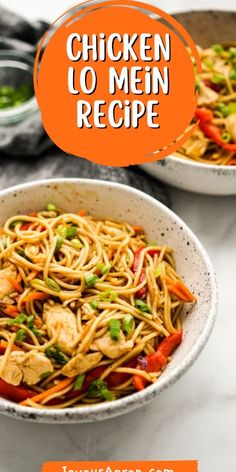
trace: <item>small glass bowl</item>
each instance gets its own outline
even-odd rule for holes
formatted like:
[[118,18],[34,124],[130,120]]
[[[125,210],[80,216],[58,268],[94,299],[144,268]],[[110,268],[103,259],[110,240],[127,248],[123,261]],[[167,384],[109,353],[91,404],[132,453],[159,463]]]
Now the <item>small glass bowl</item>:
[[21,51],[15,50],[0,50],[0,87],[7,85],[8,86],[12,86],[18,88],[23,85],[28,84],[32,93],[31,98],[19,105],[8,108],[0,109],[0,126],[5,125],[9,125],[23,121],[27,117],[38,110],[38,107],[34,92],[33,81],[33,72],[34,60],[32,56]]

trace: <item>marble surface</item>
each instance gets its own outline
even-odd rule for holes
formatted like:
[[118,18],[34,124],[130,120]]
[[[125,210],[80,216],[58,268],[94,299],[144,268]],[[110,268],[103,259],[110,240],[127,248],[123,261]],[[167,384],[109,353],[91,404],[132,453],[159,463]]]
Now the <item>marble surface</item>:
[[[199,459],[199,472],[235,472],[236,402],[236,378],[235,374],[236,354],[235,332],[236,324],[235,318],[236,292],[234,288],[236,281],[236,253],[235,249],[236,231],[236,197],[228,197],[222,198],[201,196],[170,189],[173,210],[193,229],[208,251],[216,270],[219,287],[219,313],[213,333],[206,347],[198,360],[188,373],[175,385],[146,407],[122,417],[93,425],[62,425],[54,426],[25,423],[4,417],[0,417],[0,472],[38,472],[42,463],[47,460],[102,460]],[[42,7],[40,3],[27,0],[1,0],[1,4],[15,9],[31,18],[40,16]],[[194,7],[213,6],[213,2],[199,1],[158,1],[159,6],[175,9],[188,9],[194,2]],[[45,18],[52,19],[65,8],[65,0],[56,1],[48,0],[43,12]],[[230,9],[236,4],[228,1],[223,6]],[[214,6],[222,7],[222,2],[214,0]],[[66,2],[68,7],[73,2]],[[9,177],[5,174],[6,182]]]

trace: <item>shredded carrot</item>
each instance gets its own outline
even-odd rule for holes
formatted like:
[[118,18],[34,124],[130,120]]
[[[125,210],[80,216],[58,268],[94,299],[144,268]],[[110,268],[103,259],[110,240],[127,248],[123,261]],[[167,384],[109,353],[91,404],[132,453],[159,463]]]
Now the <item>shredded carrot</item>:
[[[22,351],[24,350],[19,347],[13,344],[11,348],[12,351]],[[0,345],[1,346],[6,349],[8,345],[8,342],[4,340],[1,340]]]
[[17,292],[21,293],[23,292],[23,288],[22,287],[17,280],[16,281],[13,277],[7,276],[9,277],[6,277],[8,281],[13,287]]
[[136,225],[132,226],[132,229],[137,233],[143,233],[144,231],[143,227],[141,226]]
[[173,281],[170,277],[166,276],[164,278],[165,282],[166,281],[168,288],[169,291],[174,294],[180,299],[187,302],[192,302],[196,301],[196,298],[190,291],[182,281],[178,280]]
[[14,318],[19,314],[19,310],[18,310],[17,306],[9,305],[7,305],[2,311],[9,316],[13,318]]
[[41,292],[34,292],[32,293],[31,293],[25,297],[24,301],[25,303],[29,302],[33,300],[41,300],[45,299],[49,297],[49,294],[48,294]]
[[21,282],[22,281],[22,277],[20,273],[18,273],[17,278],[17,282]]
[[83,330],[81,336],[81,338],[84,338],[87,334],[89,331],[91,327],[91,323],[88,323]]
[[36,217],[37,217],[37,213],[35,212],[31,212],[27,214],[29,215],[27,216]]
[[[74,378],[67,378],[59,383],[55,386],[51,388],[32,397],[31,398],[32,401],[36,403],[40,403],[41,401],[45,399],[49,396],[60,391],[65,389],[68,386],[74,381]],[[20,405],[26,406],[27,404],[27,399],[20,403]]]
[[110,261],[111,260],[113,256],[115,251],[113,250],[115,249],[109,249],[108,252],[108,260]]
[[87,211],[82,209],[78,211],[77,214],[82,217],[86,215],[87,212],[85,212]]
[[36,327],[40,329],[41,328],[43,324],[41,320],[39,318],[35,318],[34,323]]

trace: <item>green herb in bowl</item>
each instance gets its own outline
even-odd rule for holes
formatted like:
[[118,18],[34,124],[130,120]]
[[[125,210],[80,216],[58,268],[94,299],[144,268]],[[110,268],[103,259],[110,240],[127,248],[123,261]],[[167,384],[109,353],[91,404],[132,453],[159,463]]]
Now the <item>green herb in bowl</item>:
[[25,102],[30,99],[32,95],[32,91],[30,86],[28,84],[24,84],[19,87],[17,87],[5,85],[0,86],[0,109],[4,109],[16,107],[21,105]]

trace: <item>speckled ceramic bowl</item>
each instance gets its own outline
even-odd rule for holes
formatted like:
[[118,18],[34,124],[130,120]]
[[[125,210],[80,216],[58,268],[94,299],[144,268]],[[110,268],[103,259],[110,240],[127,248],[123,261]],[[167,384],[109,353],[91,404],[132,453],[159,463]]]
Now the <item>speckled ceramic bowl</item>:
[[[236,166],[220,166],[204,164],[199,163],[174,156],[170,156],[161,162],[154,162],[141,166],[144,170],[153,176],[169,184],[182,189],[199,193],[214,195],[232,195],[236,194]],[[203,47],[208,47],[213,44],[218,43],[235,43],[236,39],[236,11],[191,11],[178,13],[173,15],[188,31],[195,42]]]
[[176,156],[170,156],[163,160],[141,165],[142,169],[152,176],[157,178],[164,182],[181,189],[198,193],[213,195],[236,195],[236,166],[220,166],[204,164],[199,163]]
[[206,343],[212,329],[217,309],[217,293],[215,275],[207,254],[194,234],[176,215],[161,203],[149,196],[133,188],[119,184],[94,180],[56,179],[23,184],[0,192],[0,202],[1,208],[0,225],[11,215],[38,210],[44,207],[47,202],[53,202],[69,211],[76,211],[80,208],[86,208],[92,215],[126,220],[133,224],[142,224],[151,240],[155,240],[161,243],[166,243],[175,249],[175,258],[178,271],[187,283],[191,290],[196,294],[198,301],[194,306],[187,306],[184,315],[184,340],[174,355],[172,361],[157,382],[143,391],[113,402],[64,410],[48,409],[35,409],[20,406],[4,399],[0,398],[0,413],[27,420],[52,423],[87,422],[98,421],[125,413],[141,406],[153,399],[163,390],[178,380],[193,363]]

